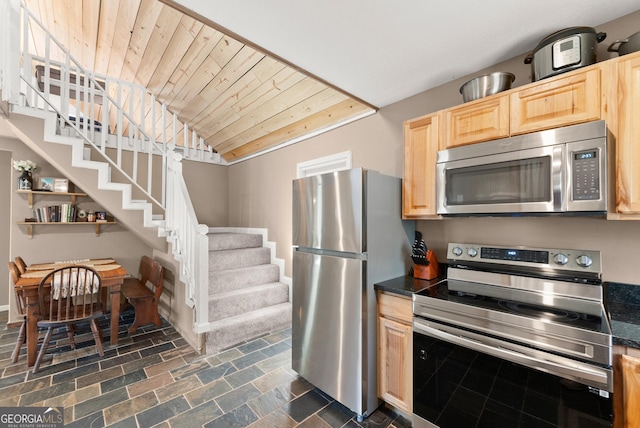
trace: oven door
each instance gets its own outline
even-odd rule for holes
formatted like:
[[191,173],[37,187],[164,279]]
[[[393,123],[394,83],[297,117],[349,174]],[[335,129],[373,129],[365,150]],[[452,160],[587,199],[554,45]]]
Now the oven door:
[[514,151],[437,163],[437,213],[445,215],[468,214],[524,213],[545,213],[562,212],[567,210],[566,203],[567,186],[566,179],[566,144],[554,145]]
[[575,427],[579,426],[612,427],[612,396],[605,390],[587,385],[592,384],[609,384],[612,370],[567,359],[565,365],[560,357],[450,326],[415,317],[413,339],[413,428],[438,427],[442,428],[475,427]]

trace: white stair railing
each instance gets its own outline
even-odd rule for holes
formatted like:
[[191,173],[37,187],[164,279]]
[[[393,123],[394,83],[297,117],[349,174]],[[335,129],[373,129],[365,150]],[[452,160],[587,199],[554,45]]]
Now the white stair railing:
[[172,244],[174,258],[180,262],[180,280],[186,284],[185,303],[195,309],[196,318],[194,328],[195,333],[202,333],[208,330],[208,261],[209,241],[207,235],[209,230],[208,226],[198,223],[187,189],[182,173],[181,155],[172,151],[168,159],[168,167],[169,185],[167,191],[167,209],[165,213],[166,227],[174,232],[169,239]]
[[[0,5],[0,86],[3,100],[15,105],[58,114],[60,128],[66,128],[72,136],[81,138],[86,146],[117,171],[165,216],[164,225],[176,259],[180,261],[180,279],[187,285],[186,304],[196,309],[195,331],[201,332],[207,325],[208,277],[208,243],[206,239],[207,226],[199,225],[182,174],[181,157],[213,163],[219,162],[219,156],[192,130],[142,86],[96,75],[83,67],[19,0],[1,0]],[[123,160],[123,151],[132,151],[132,160],[129,167]],[[36,46],[43,46],[42,52],[34,52]]]

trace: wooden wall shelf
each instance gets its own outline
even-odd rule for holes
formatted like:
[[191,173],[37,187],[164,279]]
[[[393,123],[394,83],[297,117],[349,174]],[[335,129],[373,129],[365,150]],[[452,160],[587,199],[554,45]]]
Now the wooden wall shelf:
[[[34,226],[53,226],[51,225],[70,226],[91,225],[95,226],[95,230],[96,236],[100,236],[100,227],[103,225],[112,225],[118,223],[114,221],[109,221],[107,222],[45,222],[18,222],[17,225],[27,225],[28,229],[28,235],[29,239],[32,239]],[[49,193],[48,191],[44,193]]]
[[70,196],[72,204],[76,204],[76,197],[81,196],[87,196],[87,193],[73,192],[58,192],[44,191],[22,190],[16,190],[16,193],[23,194],[27,194],[28,198],[28,204],[29,208],[33,208],[33,194],[44,195]]

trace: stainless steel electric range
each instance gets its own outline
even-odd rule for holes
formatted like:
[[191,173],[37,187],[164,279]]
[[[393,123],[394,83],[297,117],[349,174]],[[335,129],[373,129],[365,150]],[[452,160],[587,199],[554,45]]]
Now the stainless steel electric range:
[[415,294],[413,298],[413,408],[413,427],[583,427],[607,427],[612,425],[612,339],[610,325],[603,303],[601,258],[598,251],[512,247],[451,243],[447,253],[448,267],[446,279]]

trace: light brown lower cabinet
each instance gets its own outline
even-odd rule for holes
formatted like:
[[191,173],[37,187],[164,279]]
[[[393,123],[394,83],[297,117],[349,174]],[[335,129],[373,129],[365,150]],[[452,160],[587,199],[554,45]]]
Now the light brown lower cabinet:
[[378,293],[378,305],[379,309],[378,324],[378,396],[387,403],[408,414],[412,413],[412,303],[410,298],[386,293]]
[[616,347],[614,366],[614,428],[635,428],[640,427],[640,350],[631,348],[622,348]]

